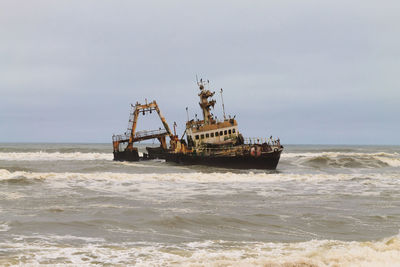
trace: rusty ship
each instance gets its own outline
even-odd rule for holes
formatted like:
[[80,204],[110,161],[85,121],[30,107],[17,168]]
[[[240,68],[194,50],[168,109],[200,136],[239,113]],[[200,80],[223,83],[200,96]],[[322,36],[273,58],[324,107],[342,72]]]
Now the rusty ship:
[[[120,135],[113,135],[114,160],[123,161],[135,161],[149,159],[164,159],[168,162],[196,165],[204,165],[248,169],[276,169],[283,149],[279,139],[270,138],[244,138],[239,131],[238,124],[235,118],[230,116],[226,117],[221,88],[221,96],[223,111],[223,119],[219,120],[210,112],[217,102],[212,98],[216,93],[209,90],[209,82],[201,80],[196,82],[200,91],[198,95],[200,99],[199,105],[204,119],[198,119],[196,114],[194,119],[189,120],[189,115],[183,135],[180,139],[176,133],[174,122],[174,134],[170,129],[156,102],[142,104],[138,103],[132,106],[127,133]],[[153,112],[157,113],[164,127],[157,130],[135,132],[139,115]],[[148,139],[159,139],[160,147],[146,147],[147,152],[140,156],[137,148],[133,144]],[[170,140],[168,145],[167,138]]]

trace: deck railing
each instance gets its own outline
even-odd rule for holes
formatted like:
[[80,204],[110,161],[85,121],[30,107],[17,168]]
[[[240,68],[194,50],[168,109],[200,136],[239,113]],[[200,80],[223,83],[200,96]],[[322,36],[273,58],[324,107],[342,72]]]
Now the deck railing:
[[167,131],[164,129],[160,129],[156,130],[145,130],[138,132],[136,132],[134,137],[136,138],[150,136],[167,134]]
[[125,134],[120,134],[122,135],[113,135],[112,138],[113,142],[118,141],[118,142],[124,140],[129,140],[129,135]]
[[244,138],[244,144],[262,144],[266,143],[266,144],[274,146],[275,145],[280,146],[280,141],[278,137],[278,139],[268,138],[251,137],[249,138]]
[[[168,134],[166,130],[164,129],[160,129],[156,130],[147,130],[136,132],[133,138],[133,139],[137,139],[149,136],[149,137],[153,136],[162,135],[166,135]],[[113,141],[128,141],[130,138],[129,132],[124,134],[118,135],[113,135],[112,138]]]

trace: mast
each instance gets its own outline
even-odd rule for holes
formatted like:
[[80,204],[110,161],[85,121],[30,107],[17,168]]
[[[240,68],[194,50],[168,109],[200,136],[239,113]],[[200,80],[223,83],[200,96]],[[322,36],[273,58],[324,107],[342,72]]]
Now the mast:
[[199,104],[202,110],[203,114],[204,124],[210,124],[211,120],[212,120],[212,116],[210,112],[211,107],[214,107],[216,101],[212,99],[209,102],[208,98],[212,97],[215,93],[205,89],[204,84],[205,86],[205,84],[201,78],[199,83],[198,81],[199,88],[201,92],[199,94],[200,99],[200,103]]
[[224,120],[226,120],[225,110],[224,106],[223,95],[223,90],[222,87],[220,91],[221,95],[222,104],[223,112]]

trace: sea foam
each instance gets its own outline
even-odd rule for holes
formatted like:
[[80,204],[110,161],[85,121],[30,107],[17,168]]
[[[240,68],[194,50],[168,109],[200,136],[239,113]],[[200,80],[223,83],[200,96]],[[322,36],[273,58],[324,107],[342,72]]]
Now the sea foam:
[[[307,153],[293,153],[284,151],[281,156],[281,164],[285,164],[284,160],[299,166],[324,167],[347,168],[371,168],[394,167],[400,167],[400,155],[397,153],[387,153],[383,152],[375,153],[334,152],[323,152],[315,153],[311,152]],[[63,153],[59,152],[0,152],[0,161],[93,161],[98,160],[113,161],[113,153],[94,153],[72,152]]]
[[[354,241],[349,242],[334,240],[313,240],[305,242],[293,243],[238,242],[205,240],[206,241],[177,244],[167,244],[147,242],[128,242],[116,244],[104,242],[97,240],[87,240],[85,244],[74,246],[64,242],[72,237],[64,238],[42,238],[39,243],[29,238],[14,238],[13,242],[1,242],[0,245],[8,256],[0,259],[2,265],[12,264],[32,265],[49,264],[58,265],[67,263],[71,265],[89,265],[96,264],[136,266],[286,266],[396,266],[400,261],[400,240],[398,235],[380,240],[362,242]],[[61,240],[65,243],[60,247],[57,242]]]
[[71,172],[32,172],[18,171],[12,172],[5,169],[0,169],[0,181],[14,180],[16,183],[18,179],[25,181],[28,180],[65,180],[76,181],[81,180],[94,181],[98,180],[115,181],[151,181],[160,182],[164,181],[175,182],[206,182],[213,183],[242,182],[249,182],[264,183],[280,181],[303,181],[308,182],[351,180],[388,180],[393,183],[400,182],[400,173],[396,172],[388,173],[371,173],[367,174],[357,173],[339,173],[335,174],[323,173],[314,173],[316,174],[307,173],[303,174],[299,173],[271,173],[259,172],[255,173],[250,171],[245,173],[220,172],[206,173],[199,172],[157,173],[130,173],[108,172],[79,173]]
[[0,160],[9,161],[47,161],[70,160],[113,160],[113,153],[89,153],[75,152],[69,153],[51,152],[0,152]]
[[311,152],[301,153],[292,153],[282,153],[281,158],[288,161],[300,166],[303,165],[315,167],[325,167],[348,168],[370,168],[393,167],[400,167],[400,155],[397,153],[388,153],[384,152],[372,153],[365,153],[343,152],[323,152],[315,153]]

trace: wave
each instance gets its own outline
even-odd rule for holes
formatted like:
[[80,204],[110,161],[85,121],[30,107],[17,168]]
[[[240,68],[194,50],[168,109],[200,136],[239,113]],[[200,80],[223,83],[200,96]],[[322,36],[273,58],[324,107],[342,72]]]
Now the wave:
[[3,222],[0,222],[0,232],[6,232],[10,230],[10,226],[7,224]]
[[338,152],[316,152],[318,153],[312,152],[306,152],[300,153],[290,152],[282,153],[282,156],[287,157],[292,157],[290,158],[297,157],[306,157],[313,156],[328,155],[333,157],[336,156],[346,155],[349,156],[363,156],[367,155],[376,156],[395,156],[399,157],[400,155],[399,153],[395,152],[391,153],[383,152],[376,152],[372,153],[362,152],[347,152],[342,151]]
[[394,167],[400,167],[400,154],[396,153],[388,153],[384,152],[374,153],[365,153],[343,152],[329,152],[313,153],[282,153],[281,158],[285,160],[285,159],[297,165],[304,165],[313,167],[318,168],[326,167],[343,168],[371,168]]
[[[375,153],[334,152],[304,153],[296,153],[284,152],[281,156],[281,161],[279,166],[289,163],[300,167],[305,166],[319,169],[328,167],[329,168],[375,168],[396,167],[400,167],[400,154],[396,153],[387,153],[383,152]],[[109,161],[113,160],[113,153],[97,153],[69,152],[65,153],[57,152],[44,152],[0,152],[0,161],[93,161],[98,160]],[[144,166],[151,167],[151,166],[144,165]]]
[[249,172],[245,173],[219,172],[206,173],[200,172],[196,172],[158,173],[130,173],[108,172],[79,173],[69,172],[32,172],[18,171],[12,172],[5,169],[0,169],[0,182],[20,183],[28,183],[32,180],[38,181],[47,180],[64,180],[69,181],[78,180],[99,181],[97,180],[114,181],[150,181],[191,182],[228,183],[235,182],[248,182],[265,183],[279,181],[302,181],[307,182],[318,181],[329,181],[351,180],[355,181],[370,180],[386,180],[395,183],[400,183],[400,173],[396,172],[390,173],[370,173],[366,174],[358,173],[344,173],[332,174],[324,173],[312,174],[308,173],[304,174],[294,173],[269,173],[261,172],[257,173]]
[[232,241],[206,241],[177,244],[168,244],[148,242],[137,242],[109,243],[101,240],[91,239],[86,240],[81,237],[76,237],[77,241],[86,242],[78,246],[74,245],[74,236],[60,237],[23,237],[15,237],[13,242],[4,241],[0,243],[2,250],[1,265],[15,264],[20,265],[39,265],[45,263],[51,265],[100,265],[171,266],[262,266],[281,267],[347,266],[396,266],[400,261],[400,237],[396,235],[382,240],[361,242],[357,241],[317,240],[295,243],[238,242]]
[[48,161],[71,160],[75,160],[73,161],[80,160],[113,160],[113,153],[88,153],[76,152],[70,153],[50,152],[52,153],[46,152],[10,152],[6,153],[4,152],[0,152],[0,160],[7,161]]

